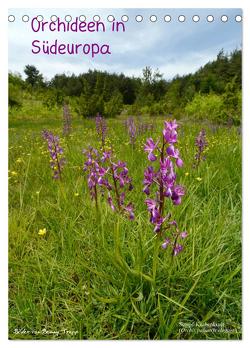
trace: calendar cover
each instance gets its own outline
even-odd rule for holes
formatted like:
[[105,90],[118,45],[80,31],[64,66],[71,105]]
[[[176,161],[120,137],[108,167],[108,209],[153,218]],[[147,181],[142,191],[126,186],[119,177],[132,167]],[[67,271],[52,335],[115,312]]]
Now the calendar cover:
[[241,68],[242,60],[242,10],[229,8],[185,9],[152,8],[146,9],[58,9],[12,8],[8,15],[9,43],[9,174],[9,340],[241,340],[241,178],[242,88]]

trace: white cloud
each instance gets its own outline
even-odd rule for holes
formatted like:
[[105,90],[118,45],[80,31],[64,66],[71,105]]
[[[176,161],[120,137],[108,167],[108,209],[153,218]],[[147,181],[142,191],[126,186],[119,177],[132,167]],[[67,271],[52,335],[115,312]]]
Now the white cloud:
[[[222,11],[224,15],[225,10],[216,9],[212,10],[217,20],[211,24],[206,22],[207,10],[195,10],[195,13],[200,15],[201,19],[199,23],[193,23],[191,19],[194,13],[193,9],[173,10],[167,10],[172,17],[171,23],[164,23],[163,18],[167,11],[162,9],[145,10],[121,9],[83,10],[79,11],[75,9],[52,9],[48,10],[22,9],[13,9],[9,11],[16,16],[16,21],[9,24],[9,70],[22,72],[25,64],[34,64],[46,77],[50,78],[57,73],[69,72],[78,74],[91,69],[107,70],[113,72],[122,72],[128,75],[140,75],[143,67],[149,65],[155,68],[159,68],[166,78],[171,78],[177,74],[182,75],[196,70],[209,60],[213,59],[221,48],[230,51],[241,45],[241,25],[233,20],[235,15],[240,10],[234,9],[226,9],[230,20],[223,24],[219,20]],[[82,14],[86,15],[89,21],[95,13],[99,15],[103,21],[111,13],[119,20],[123,14],[129,15],[129,21],[126,25],[126,33],[117,33],[108,31],[104,33],[61,33],[45,32],[33,33],[30,28],[30,23],[23,23],[20,19],[23,14],[27,14],[31,17],[41,13],[47,21],[52,14],[60,15],[62,19],[66,14],[70,14],[73,18]],[[96,42],[102,44],[109,43],[113,54],[95,57],[94,59],[84,55],[72,56],[60,56],[32,55],[31,50],[31,42],[35,39],[53,41],[56,37],[61,42],[72,43]],[[154,12],[159,20],[155,23],[150,23],[148,16]],[[135,14],[142,14],[144,18],[143,23],[138,23],[134,20]],[[186,23],[179,23],[177,19],[179,13],[186,15]],[[104,21],[108,28],[109,23]]]

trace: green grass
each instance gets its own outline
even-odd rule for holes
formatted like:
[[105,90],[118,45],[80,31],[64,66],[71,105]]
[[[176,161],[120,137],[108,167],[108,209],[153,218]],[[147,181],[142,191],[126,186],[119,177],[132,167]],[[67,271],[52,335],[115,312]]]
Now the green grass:
[[[234,128],[219,127],[214,134],[208,126],[180,121],[179,146],[185,166],[178,170],[178,182],[185,186],[187,192],[180,207],[168,203],[168,207],[181,228],[189,233],[183,252],[173,259],[167,251],[160,248],[161,241],[154,236],[144,202],[145,196],[142,192],[143,171],[149,163],[142,146],[148,136],[157,138],[162,129],[163,119],[153,119],[156,128],[152,135],[147,133],[138,137],[135,149],[131,148],[122,121],[118,119],[108,120],[109,136],[119,159],[126,161],[135,187],[129,195],[135,206],[135,221],[130,221],[112,212],[104,200],[100,202],[100,215],[96,214],[94,203],[90,199],[83,167],[82,149],[88,145],[99,146],[94,121],[74,119],[72,136],[61,139],[67,161],[61,182],[55,182],[52,177],[46,145],[41,137],[42,128],[47,128],[61,136],[61,119],[41,118],[10,118],[9,145],[9,338],[15,339],[241,339],[241,139]],[[206,128],[209,145],[206,159],[197,170],[192,169],[194,154],[194,139],[202,126]],[[37,231],[42,228],[48,229],[45,237],[39,236]],[[223,326],[213,330],[212,323]]]

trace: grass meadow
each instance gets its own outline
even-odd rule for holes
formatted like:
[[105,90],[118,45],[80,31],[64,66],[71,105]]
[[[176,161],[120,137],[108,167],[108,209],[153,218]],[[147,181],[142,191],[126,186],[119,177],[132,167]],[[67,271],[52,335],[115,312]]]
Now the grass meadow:
[[[237,128],[195,123],[184,119],[179,121],[178,146],[185,165],[177,170],[177,182],[185,186],[186,192],[181,205],[175,207],[169,200],[167,208],[178,222],[181,229],[188,231],[183,251],[173,259],[169,251],[161,249],[161,242],[154,233],[144,201],[146,197],[142,191],[144,170],[149,164],[143,145],[150,136],[156,140],[162,133],[164,117],[145,118],[145,122],[152,122],[156,128],[138,136],[134,148],[130,143],[122,118],[107,119],[108,141],[112,145],[117,158],[126,162],[135,188],[128,194],[135,207],[135,220],[129,221],[126,217],[116,214],[104,200],[100,200],[100,213],[96,213],[94,202],[90,198],[86,175],[83,171],[84,156],[81,151],[88,146],[98,147],[100,143],[95,128],[95,120],[73,118],[71,135],[62,136],[62,115],[56,117],[10,117],[9,124],[9,339],[106,339],[154,339],[241,339],[241,137]],[[62,180],[53,180],[46,143],[41,136],[42,129],[47,129],[60,136],[60,143],[67,161],[62,174]],[[202,127],[206,130],[208,145],[205,159],[195,170],[192,166],[195,153],[195,138]],[[47,232],[42,236],[37,233],[45,227]]]

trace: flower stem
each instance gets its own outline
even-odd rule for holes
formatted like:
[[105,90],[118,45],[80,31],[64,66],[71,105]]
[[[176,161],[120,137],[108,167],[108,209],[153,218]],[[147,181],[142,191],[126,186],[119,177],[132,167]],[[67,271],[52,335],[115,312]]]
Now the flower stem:
[[97,188],[95,184],[94,189],[95,202],[96,208],[97,213],[99,209],[98,210],[98,205],[97,192]]
[[55,142],[53,138],[53,142],[56,155],[56,159],[58,171],[59,177],[61,180],[61,170],[59,161],[58,156],[58,155]]
[[112,164],[111,163],[111,167],[113,182],[114,182],[115,194],[118,208],[119,212],[121,209],[120,198],[118,190],[117,183],[115,177],[114,169]]
[[[160,191],[160,197],[159,208],[160,216],[163,216],[164,208],[164,187],[162,177],[160,183],[160,188],[159,193]],[[161,161],[163,164],[164,160],[164,148],[165,144],[164,137],[163,135],[163,142],[161,150]],[[160,228],[159,235],[162,235],[162,225]]]

